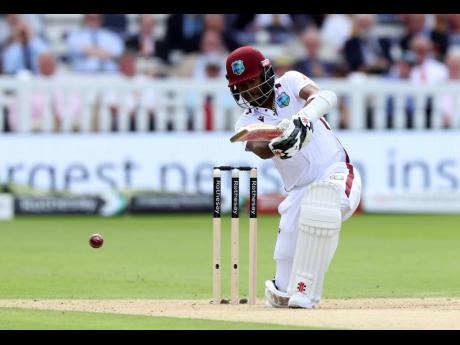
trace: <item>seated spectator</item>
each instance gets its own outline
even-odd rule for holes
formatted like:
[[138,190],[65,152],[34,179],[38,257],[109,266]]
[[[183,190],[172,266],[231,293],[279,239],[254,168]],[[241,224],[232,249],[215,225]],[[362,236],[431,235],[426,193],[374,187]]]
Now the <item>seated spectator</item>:
[[240,45],[238,41],[232,37],[226,29],[225,24],[225,17],[221,14],[207,14],[202,17],[202,30],[198,31],[191,37],[187,40],[187,44],[191,47],[194,47],[193,51],[189,50],[190,51],[184,50],[184,53],[196,52],[196,51],[201,49],[201,43],[206,32],[215,31],[221,38],[222,44],[226,51],[231,51],[238,48]]
[[18,15],[21,20],[21,21],[26,22],[31,29],[35,34],[35,35],[39,36],[44,39],[46,39],[45,30],[44,31],[45,26],[43,22],[42,14],[18,14]]
[[391,25],[400,25],[402,24],[401,20],[401,16],[398,14],[376,14],[376,20],[378,24]]
[[234,37],[241,46],[253,44],[255,42],[254,33],[250,30],[250,26],[253,21],[255,14],[224,14],[226,31],[233,37]]
[[195,38],[203,32],[203,22],[202,15],[198,14],[173,14],[168,17],[166,24],[166,32],[164,40],[165,49],[168,63],[172,63],[171,57],[171,53],[176,50],[185,53],[185,54],[198,51],[199,49],[199,42]]
[[447,14],[446,17],[447,17],[448,27],[448,46],[450,47],[455,46],[460,47],[460,14]]
[[214,73],[219,73],[218,77],[225,78],[225,73],[224,64],[222,58],[224,55],[222,52],[209,50],[209,51],[197,57],[194,71],[193,72],[193,78],[196,80],[200,80],[205,79]]
[[409,78],[412,67],[416,64],[416,58],[413,52],[408,51],[403,53],[399,59],[391,66],[388,73],[388,78],[396,80],[408,80]]
[[4,74],[15,74],[23,70],[27,70],[35,74],[39,73],[38,58],[39,55],[48,50],[48,47],[42,39],[34,34],[28,24],[20,20],[11,28],[12,32],[12,40],[5,48],[2,55],[2,69]]
[[433,57],[437,59],[442,60],[446,52],[448,45],[447,36],[445,33],[432,29],[427,23],[427,14],[408,14],[403,17],[405,28],[405,33],[401,39],[400,42],[401,49],[404,51],[410,50],[410,42],[414,36],[423,36],[427,38],[433,42]]
[[[120,131],[119,125],[120,117],[122,113],[126,114],[128,118],[128,131],[136,131],[138,128],[138,120],[137,116],[142,105],[147,108],[147,130],[153,131],[155,128],[154,118],[155,96],[151,90],[147,90],[135,88],[130,92],[114,90],[108,90],[102,97],[102,107],[108,107],[110,115],[110,131]],[[114,84],[119,83],[134,85],[137,83],[144,83],[151,79],[144,75],[136,74],[136,58],[134,54],[130,53],[126,53],[119,59],[119,69],[121,73],[110,77]]]
[[253,31],[257,32],[266,31],[269,35],[269,43],[284,43],[291,40],[295,40],[294,24],[289,14],[256,14],[253,24]]
[[289,14],[256,14],[253,25],[256,31],[262,29],[272,32],[289,32],[292,28],[293,22]]
[[[172,71],[175,76],[185,78],[193,77],[197,79],[203,78],[205,74],[205,63],[207,60],[208,55],[212,54],[221,56],[221,66],[225,67],[226,54],[227,52],[224,46],[223,39],[220,33],[215,31],[207,31],[203,34],[200,46],[200,52],[190,54],[183,59],[179,66],[178,66]],[[225,68],[221,68],[221,72],[222,76],[225,76]]]
[[[234,100],[230,93],[225,89],[219,89],[223,92],[212,92],[204,95],[198,91],[194,90],[188,93],[186,100],[188,117],[187,130],[196,130],[196,116],[204,115],[203,126],[205,131],[211,131],[216,129],[216,111],[217,107],[224,112],[230,111],[234,106]],[[195,76],[194,80],[200,82],[217,80],[220,83],[225,83],[225,72],[226,74],[225,64],[221,64],[223,60],[221,55],[217,53],[210,53],[203,56],[203,62],[204,70],[202,75]],[[228,114],[222,118],[225,119],[224,128],[228,130],[233,129],[232,117]],[[197,108],[203,105],[202,111]]]
[[[48,129],[56,131],[61,131],[65,120],[69,121],[68,130],[78,131],[80,127],[80,116],[82,109],[81,97],[77,91],[64,90],[57,85],[54,89],[34,89],[31,96],[31,102],[25,106],[30,106],[30,126],[31,131],[38,132]],[[55,81],[60,80],[56,73],[56,59],[51,53],[45,52],[38,57],[38,78]],[[18,124],[18,111],[20,99],[10,109],[9,123],[12,130],[17,130]],[[46,118],[46,113],[50,114],[51,118]],[[45,124],[49,120],[49,125]]]
[[438,84],[448,79],[448,72],[445,65],[434,58],[433,44],[429,39],[422,35],[413,37],[410,42],[410,49],[415,55],[416,63],[410,74],[410,80],[415,84]]
[[224,15],[220,14],[206,14],[203,19],[203,32],[196,36],[196,38],[200,42],[204,32],[210,31],[214,31],[219,32],[223,40],[223,43],[227,51],[232,51],[241,46],[238,41],[233,38],[226,29],[225,24],[225,19]]
[[33,33],[41,38],[44,38],[44,33],[42,19],[39,14],[4,14],[0,16],[0,50],[5,46],[11,42],[12,36],[12,30],[20,21],[26,23]]
[[101,14],[85,14],[84,19],[84,25],[83,29],[69,34],[67,41],[69,56],[69,60],[72,70],[76,72],[90,73],[101,72],[117,72],[118,68],[116,59],[120,57],[124,50],[124,44],[118,35],[106,29],[101,28],[102,18]]
[[166,59],[165,51],[163,46],[161,42],[155,37],[155,28],[156,22],[154,16],[150,14],[143,14],[138,17],[139,25],[139,31],[134,34],[129,36],[126,41],[126,49],[130,51],[135,53],[139,57],[145,58],[156,57],[160,57]]
[[345,57],[350,71],[357,71],[372,74],[379,74],[386,73],[391,63],[390,50],[390,40],[377,37],[373,29],[375,24],[375,15],[369,14],[356,14],[354,17],[354,32],[351,38],[346,41],[344,49]]
[[[211,53],[206,55],[204,63],[204,76],[203,74],[204,79],[215,79],[222,78],[223,76],[222,69],[221,56],[218,54]],[[198,75],[198,80],[200,80],[199,77],[202,77]]]
[[[455,124],[458,126],[460,118],[460,91],[453,94],[446,94],[441,97],[441,120],[443,128],[452,128]],[[460,50],[459,46],[454,48],[449,49],[446,59],[446,63],[448,71],[448,81],[455,82],[460,82]]]
[[289,14],[290,17],[293,23],[293,28],[296,33],[296,34],[300,34],[307,27],[311,26],[317,28],[323,27],[322,26],[323,22],[325,18],[325,14],[303,14],[297,13],[295,14]]
[[331,77],[335,75],[336,70],[336,66],[323,60],[320,56],[321,45],[322,45],[320,34],[315,28],[308,28],[301,34],[301,41],[306,53],[305,57],[296,63],[294,69],[313,79],[318,78]]
[[103,20],[102,23],[102,27],[107,29],[115,33],[121,38],[123,39],[127,37],[128,33],[128,24],[127,15],[125,14],[112,13],[110,14],[103,14],[102,16]]
[[[416,62],[410,73],[410,81],[416,85],[435,85],[444,82],[448,79],[448,72],[445,65],[434,58],[433,45],[431,41],[425,36],[416,36],[411,39],[410,44],[411,51],[415,54]],[[426,119],[426,128],[431,128],[432,104],[432,97],[428,97],[426,103],[425,109]],[[412,128],[411,122],[408,127]]]
[[[392,80],[397,81],[403,80],[408,81],[410,77],[411,70],[416,63],[416,57],[414,53],[409,51],[402,53],[401,57],[391,66],[388,75],[388,80]],[[414,111],[414,98],[410,95],[405,97],[404,106],[405,117],[407,125],[407,127],[411,128],[412,119]],[[390,96],[387,100],[386,108],[387,114],[387,128],[394,128],[395,108],[395,100],[394,96]]]
[[346,41],[351,37],[353,24],[353,20],[351,19],[349,14],[327,14],[324,20],[323,24],[321,28],[321,37],[324,43],[328,45],[332,45],[333,49],[338,53],[342,51],[343,48]]

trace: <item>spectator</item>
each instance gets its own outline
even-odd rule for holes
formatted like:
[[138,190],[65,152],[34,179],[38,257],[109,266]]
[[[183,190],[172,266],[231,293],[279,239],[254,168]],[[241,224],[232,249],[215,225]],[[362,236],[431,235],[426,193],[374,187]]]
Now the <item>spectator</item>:
[[44,34],[42,19],[39,15],[35,14],[4,14],[0,16],[0,50],[4,46],[11,42],[12,36],[12,30],[20,21],[26,23],[29,27],[33,33],[33,34],[44,38]]
[[378,24],[391,25],[396,25],[398,26],[402,24],[401,21],[401,16],[398,14],[376,14],[376,20]]
[[202,21],[201,24],[201,30],[196,30],[196,33],[187,40],[187,44],[190,49],[184,49],[184,53],[189,53],[199,51],[201,48],[201,43],[206,32],[213,31],[218,33],[222,40],[222,44],[227,51],[233,50],[239,47],[240,45],[237,40],[232,37],[226,29],[225,24],[225,17],[221,14],[207,14],[202,17],[200,17]]
[[[223,39],[220,33],[215,31],[206,31],[202,36],[199,53],[193,53],[186,56],[179,66],[173,70],[173,74],[179,77],[188,78],[193,77],[196,79],[203,79],[205,72],[205,64],[208,55],[213,54],[221,57],[221,66],[225,67],[225,58],[226,50],[224,46]],[[221,68],[220,73],[225,77],[225,68]]]
[[295,39],[294,24],[289,14],[256,14],[253,24],[253,31],[257,32],[261,32],[266,31],[269,35],[269,43],[284,43]]
[[[238,48],[240,45],[227,31],[225,25],[225,17],[221,14],[205,14],[203,21],[203,33],[207,31],[214,31],[219,32],[223,40],[224,45],[227,51],[232,51]],[[202,33],[198,37],[201,42]]]
[[166,25],[165,46],[166,54],[168,63],[173,63],[171,54],[175,49],[186,54],[189,53],[199,51],[199,41],[195,39],[203,32],[203,24],[202,15],[198,14],[173,14],[168,17]]
[[373,29],[375,24],[375,15],[369,14],[356,14],[354,18],[354,33],[352,37],[346,41],[344,49],[346,61],[350,71],[357,71],[372,74],[381,74],[387,72],[391,62],[390,51],[390,40],[377,37]]
[[[424,85],[422,84],[431,85],[440,84],[448,79],[448,72],[445,65],[434,58],[433,57],[433,43],[425,36],[414,36],[410,42],[410,49],[415,54],[416,60],[416,64],[410,72],[410,81],[416,85]],[[426,127],[431,128],[432,102],[432,98],[428,96],[425,108],[426,120]],[[412,123],[411,121],[407,127],[412,128]]]
[[84,28],[69,35],[67,39],[67,43],[69,52],[69,58],[72,70],[76,72],[90,73],[99,72],[114,72],[118,71],[116,59],[121,56],[124,50],[124,46],[123,42],[118,35],[106,29],[101,28],[102,18],[101,14],[85,14],[84,19]]
[[448,27],[448,43],[449,47],[456,46],[460,47],[460,14],[447,14],[446,17],[447,17]]
[[255,43],[254,33],[250,30],[250,26],[254,19],[255,14],[224,14],[225,20],[225,26],[228,33],[233,37],[235,37],[236,41],[241,45],[246,45]]
[[120,38],[124,39],[127,37],[128,33],[127,28],[128,30],[128,23],[126,14],[120,14],[112,13],[110,14],[103,14],[102,16],[103,20],[102,23],[102,27],[107,29],[117,34]]
[[42,14],[20,14],[18,15],[20,19],[20,20],[26,22],[31,29],[34,34],[41,37],[41,38],[46,39],[44,28],[44,22],[43,24]]
[[324,20],[323,25],[321,29],[321,35],[322,39],[326,45],[331,45],[337,53],[341,52],[346,41],[351,37],[353,24],[352,20],[348,14],[327,14]]
[[[189,65],[188,69],[192,72],[191,77],[196,81],[201,81],[221,79],[225,84],[225,77],[226,71],[225,64],[227,51],[225,47],[221,31],[211,30],[206,30],[201,37],[200,53],[189,55],[184,62],[184,67]],[[226,109],[230,108],[233,104],[234,100],[230,97],[228,92],[218,95],[216,100],[214,93],[203,95],[193,91],[188,94],[186,99],[188,116],[187,127],[190,130],[196,129],[195,117],[197,114],[197,108],[201,103],[202,97],[204,97],[203,104],[204,130],[209,131],[215,130],[214,115],[216,108],[216,102]]]
[[[155,130],[154,116],[155,97],[152,90],[136,88],[131,92],[110,90],[103,95],[102,106],[108,107],[110,115],[110,131],[120,131],[119,124],[121,113],[127,114],[128,120],[128,131],[134,131],[138,130],[137,116],[141,107],[144,106],[147,108],[147,129],[151,131]],[[130,53],[126,53],[119,59],[119,64],[120,74],[114,75],[110,79],[114,84],[121,83],[133,85],[140,84],[144,84],[151,79],[143,75],[136,74],[136,58],[134,54]]]
[[[196,129],[195,117],[204,114],[203,125],[205,131],[211,131],[216,129],[215,117],[216,108],[218,107],[224,112],[230,111],[234,106],[234,101],[232,96],[226,89],[219,93],[213,92],[204,95],[194,90],[188,94],[186,99],[187,105],[188,120],[187,127],[190,131]],[[223,59],[221,54],[217,53],[210,53],[203,55],[203,61],[204,71],[202,75],[193,77],[195,81],[203,82],[208,81],[220,80],[220,82],[225,83],[225,58]],[[230,130],[233,126],[231,119],[231,115],[221,117],[228,120],[227,123],[224,124],[225,129]],[[202,112],[196,110],[201,106],[203,104]]]
[[253,25],[256,31],[262,29],[275,33],[282,32],[290,32],[293,26],[293,22],[289,14],[256,14]]
[[[38,132],[49,129],[59,132],[62,128],[65,116],[69,121],[68,129],[76,131],[80,128],[80,115],[82,111],[82,107],[80,95],[77,91],[69,91],[65,92],[61,87],[55,87],[51,89],[33,89],[31,97],[30,107],[31,123],[31,131]],[[38,58],[38,78],[43,80],[54,81],[60,80],[56,73],[56,59],[50,52],[44,52]],[[16,131],[18,122],[17,115],[20,100],[16,101],[10,110],[9,122],[12,129]],[[47,112],[51,117],[46,119]],[[50,120],[49,126],[45,123]]]
[[410,51],[402,53],[399,59],[390,67],[388,74],[388,79],[401,80],[408,80],[409,78],[412,67],[416,64],[416,58],[414,53]]
[[249,28],[254,19],[255,15],[256,14],[248,14],[244,13],[242,14],[224,14],[227,29],[232,32],[234,30],[238,32],[244,31],[248,31]]
[[429,39],[422,35],[422,36],[414,36],[410,42],[410,49],[415,54],[416,64],[410,74],[410,79],[413,83],[418,85],[423,84],[436,84],[447,80],[448,76],[448,72],[446,66],[442,63],[433,58],[433,44]]
[[20,20],[11,28],[12,32],[12,40],[6,47],[2,55],[3,73],[10,74],[15,74],[23,70],[27,70],[35,74],[37,74],[39,70],[38,61],[38,56],[49,49],[42,39],[34,34],[27,23]]
[[[223,68],[224,64],[222,59],[223,53],[218,51],[209,51],[209,52],[199,55],[196,61],[195,66],[193,73],[193,78],[196,80],[205,79],[214,73],[220,72],[220,77],[225,77],[225,69]],[[220,68],[216,68],[218,64]],[[205,39],[209,42],[210,39]],[[209,33],[207,37],[210,37]]]
[[[441,97],[441,123],[444,128],[451,128],[455,124],[458,126],[460,118],[460,93],[458,92],[454,94],[446,94]],[[453,49],[450,49],[447,55],[446,59],[446,63],[448,71],[448,81],[455,82],[460,82],[460,48],[457,47]]]
[[165,52],[161,42],[155,37],[155,28],[156,24],[155,17],[150,14],[144,14],[139,16],[139,31],[136,33],[128,37],[126,41],[126,49],[135,53],[139,57],[145,58],[158,57],[166,59]]
[[320,56],[321,45],[322,45],[320,34],[315,28],[307,28],[301,35],[301,42],[305,50],[306,54],[304,58],[297,62],[294,69],[304,74],[310,78],[316,78],[331,77],[335,75],[336,70],[336,66],[323,60]]
[[414,36],[423,36],[427,38],[433,42],[433,48],[434,58],[442,60],[443,59],[447,49],[448,43],[446,34],[436,30],[432,30],[427,23],[427,14],[407,14],[409,15],[403,16],[403,18],[405,25],[405,33],[400,42],[401,49],[404,51],[410,50],[410,42]]
[[[393,80],[398,81],[403,80],[408,81],[410,77],[411,70],[416,63],[416,57],[414,53],[410,51],[402,53],[401,57],[392,65],[389,71],[388,76],[389,80]],[[413,96],[405,96],[404,110],[406,119],[407,127],[411,128],[412,119],[415,107],[414,100]],[[394,128],[395,108],[395,100],[394,96],[390,96],[387,100],[387,128]]]
[[301,14],[298,13],[294,14],[289,14],[293,22],[293,26],[296,33],[299,34],[308,26],[312,26],[316,28],[321,28],[324,21],[326,15],[322,14]]

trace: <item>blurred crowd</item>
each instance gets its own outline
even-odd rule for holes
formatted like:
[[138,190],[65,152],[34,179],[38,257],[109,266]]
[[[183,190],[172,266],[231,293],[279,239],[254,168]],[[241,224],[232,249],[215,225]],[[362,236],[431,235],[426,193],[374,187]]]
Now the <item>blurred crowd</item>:
[[[61,37],[65,52],[56,52],[52,43],[47,36],[42,14],[2,14],[0,18],[0,75],[14,75],[25,72],[50,78],[55,74],[90,74],[99,73],[130,77],[139,76],[146,78],[168,78],[173,77],[201,79],[214,78],[225,78],[225,60],[227,53],[243,45],[254,45],[259,48],[271,59],[277,75],[282,75],[286,70],[295,69],[312,78],[346,78],[355,72],[394,80],[407,80],[415,84],[437,84],[450,80],[460,80],[460,14],[172,14],[167,16],[163,23],[162,34],[158,35],[157,14],[141,14],[137,16],[135,30],[130,29],[126,14],[83,14],[80,28],[64,33]],[[448,111],[453,109],[452,100],[444,99],[443,106]],[[389,98],[387,107],[390,114],[393,102]],[[445,115],[444,126],[449,126],[449,117]],[[346,100],[342,99],[341,106],[345,106]],[[411,101],[407,100],[408,113]],[[346,122],[341,127],[346,128]]]

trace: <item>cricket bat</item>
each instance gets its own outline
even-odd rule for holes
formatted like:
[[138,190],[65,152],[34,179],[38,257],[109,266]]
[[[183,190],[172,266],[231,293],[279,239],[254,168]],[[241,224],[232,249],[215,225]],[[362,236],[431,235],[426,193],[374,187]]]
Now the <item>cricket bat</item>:
[[269,141],[279,136],[283,133],[283,129],[279,127],[274,125],[258,124],[252,124],[242,128],[240,131],[235,134],[230,138],[230,142],[234,143],[240,141]]

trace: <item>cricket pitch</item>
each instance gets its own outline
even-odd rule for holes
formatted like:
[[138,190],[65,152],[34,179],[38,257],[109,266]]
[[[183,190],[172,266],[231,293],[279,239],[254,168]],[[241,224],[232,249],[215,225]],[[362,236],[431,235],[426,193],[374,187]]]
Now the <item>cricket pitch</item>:
[[325,299],[313,310],[266,308],[263,300],[258,300],[256,305],[212,305],[209,300],[171,300],[161,299],[157,300],[133,299],[31,299],[0,299],[0,307],[6,307],[49,310],[94,312],[188,318],[245,322],[268,323],[285,325],[319,327],[346,329],[460,329],[460,298],[367,298],[365,299]]

